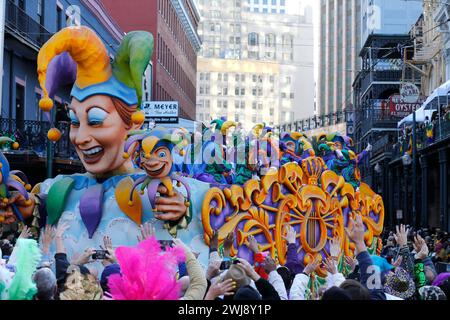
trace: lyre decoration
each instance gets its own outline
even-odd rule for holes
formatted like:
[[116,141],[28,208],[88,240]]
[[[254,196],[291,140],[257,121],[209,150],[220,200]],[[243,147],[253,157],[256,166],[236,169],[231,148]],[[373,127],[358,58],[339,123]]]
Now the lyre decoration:
[[[268,252],[282,264],[286,262],[287,243],[283,237],[286,233],[286,226],[290,225],[296,230],[300,247],[298,254],[301,262],[306,265],[316,257],[326,259],[330,254],[330,240],[337,234],[342,240],[342,256],[354,256],[354,246],[347,237],[344,231],[349,222],[349,218],[360,214],[366,227],[365,241],[370,250],[376,249],[383,228],[384,216],[384,205],[381,196],[372,191],[368,185],[361,183],[358,190],[333,171],[327,170],[323,159],[315,156],[302,160],[301,165],[295,162],[287,163],[274,173],[263,177],[260,181],[250,179],[243,186],[233,185],[221,185],[211,188],[205,196],[202,207],[202,218],[205,241],[208,245],[214,229],[219,231],[219,242],[223,241],[230,232],[235,232],[236,240],[230,253],[253,261],[252,253],[245,244],[249,235],[253,235],[257,240],[262,251]],[[316,271],[319,277],[325,277],[326,271],[320,267]]]

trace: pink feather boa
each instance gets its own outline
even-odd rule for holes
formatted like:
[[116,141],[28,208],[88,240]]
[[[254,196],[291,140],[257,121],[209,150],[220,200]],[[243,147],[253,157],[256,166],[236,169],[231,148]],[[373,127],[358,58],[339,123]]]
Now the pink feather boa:
[[118,247],[115,253],[121,269],[121,275],[117,274],[111,275],[108,279],[109,290],[113,300],[179,300],[181,293],[181,286],[176,280],[177,265],[185,260],[185,254],[183,249],[178,247],[172,248],[167,248],[167,251],[161,250],[159,242],[153,237],[139,243],[136,247]]

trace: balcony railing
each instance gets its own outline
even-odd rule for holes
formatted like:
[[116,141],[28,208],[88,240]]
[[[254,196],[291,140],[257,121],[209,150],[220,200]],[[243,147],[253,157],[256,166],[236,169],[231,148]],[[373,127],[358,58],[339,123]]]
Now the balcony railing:
[[332,113],[324,115],[316,116],[286,124],[279,126],[274,127],[282,132],[285,131],[301,131],[303,132],[334,125],[344,123],[346,122],[351,112],[341,111],[340,112]]
[[[433,138],[429,139],[426,134],[426,131],[423,125],[418,124],[416,131],[416,143],[417,151],[421,151],[425,148],[432,146],[450,137],[450,120],[443,120],[440,124],[436,122],[433,129]],[[397,159],[403,156],[411,147],[411,134],[413,133],[409,133],[398,142],[392,146],[393,158]]]
[[12,30],[16,36],[19,36],[30,42],[33,45],[39,48],[46,42],[49,40],[52,35],[45,27],[40,24],[36,21],[31,18],[28,14],[16,5],[13,1],[9,0],[6,4],[6,15],[5,20],[6,26]]
[[[46,158],[47,142],[48,142],[47,135],[50,125],[48,122],[40,121],[31,121],[27,120],[21,121],[13,119],[6,119],[0,118],[0,135],[5,136],[14,137],[20,146],[18,150],[23,151],[34,152],[39,158]],[[62,132],[62,137],[54,146],[54,157],[57,158],[71,160],[77,160],[79,159],[74,148],[69,139],[69,135],[70,123],[66,122],[57,122],[56,127]]]

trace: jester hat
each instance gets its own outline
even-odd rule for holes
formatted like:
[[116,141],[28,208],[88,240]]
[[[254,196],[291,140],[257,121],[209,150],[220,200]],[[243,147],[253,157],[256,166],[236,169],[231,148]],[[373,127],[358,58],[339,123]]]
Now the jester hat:
[[[107,49],[99,37],[90,28],[82,26],[64,28],[51,37],[49,41],[42,47],[38,55],[38,79],[43,91],[43,96],[39,103],[41,109],[48,114],[54,106],[52,100],[59,86],[74,84],[70,95],[81,102],[94,95],[105,95],[119,99],[130,107],[141,104],[142,90],[142,77],[150,61],[153,51],[153,38],[152,34],[142,31],[131,32],[126,35],[118,49],[114,62],[111,63]],[[48,136],[50,140],[55,141],[59,140],[61,133],[54,128],[49,131]],[[133,123],[142,123],[144,118],[142,112],[133,114]]]
[[152,131],[136,131],[131,133],[125,144],[124,149],[124,158],[131,157],[129,152],[131,148],[135,143],[139,143],[136,151],[139,152],[144,151],[145,156],[149,157],[152,152],[159,147],[166,146],[171,152],[175,146],[180,150],[180,154],[183,154],[184,138],[177,133],[173,133],[163,128],[159,127],[155,127]]

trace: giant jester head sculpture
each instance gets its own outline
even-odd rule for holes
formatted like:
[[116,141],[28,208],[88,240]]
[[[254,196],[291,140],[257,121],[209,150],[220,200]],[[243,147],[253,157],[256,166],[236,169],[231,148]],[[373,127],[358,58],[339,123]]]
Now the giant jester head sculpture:
[[[38,106],[48,114],[53,107],[52,98],[59,86],[74,83],[71,93],[72,99],[69,112],[71,123],[70,138],[86,170],[94,175],[103,174],[119,169],[125,165],[131,166],[131,161],[121,157],[124,144],[124,139],[131,130],[135,130],[142,124],[144,117],[143,113],[137,110],[141,102],[142,84],[142,77],[153,53],[153,36],[149,33],[141,31],[131,32],[126,35],[117,52],[114,62],[110,64],[110,57],[101,39],[89,28],[82,26],[65,28],[54,35],[41,49],[38,56],[38,73],[39,81],[43,90],[43,96]],[[48,133],[48,138],[53,141],[58,141],[61,135],[58,129],[52,128]]]

